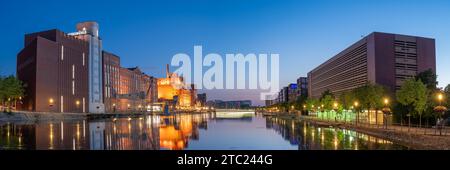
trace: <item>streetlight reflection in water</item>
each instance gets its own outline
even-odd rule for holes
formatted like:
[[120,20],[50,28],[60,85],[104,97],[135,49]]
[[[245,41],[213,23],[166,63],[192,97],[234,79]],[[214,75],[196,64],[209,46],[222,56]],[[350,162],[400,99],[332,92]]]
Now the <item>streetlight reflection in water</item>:
[[28,124],[18,123],[6,123],[0,124],[0,149],[32,149],[45,150],[50,149],[63,150],[67,149],[76,150],[148,150],[171,149],[169,150],[192,149],[271,149],[292,150],[296,149],[303,150],[307,149],[318,150],[334,150],[389,149],[409,149],[393,142],[345,129],[318,126],[310,123],[297,120],[290,120],[253,114],[222,113],[218,114],[210,113],[202,114],[177,114],[168,116],[158,115],[148,115],[135,118],[131,117],[95,120],[78,120],[51,122],[41,122]]

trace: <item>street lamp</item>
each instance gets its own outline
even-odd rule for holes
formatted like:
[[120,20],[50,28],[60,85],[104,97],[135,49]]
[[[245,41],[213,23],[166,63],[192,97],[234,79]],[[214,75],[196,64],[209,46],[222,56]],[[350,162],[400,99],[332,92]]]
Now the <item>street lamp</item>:
[[54,101],[53,98],[50,98],[49,101],[49,105],[50,107],[53,106]]
[[78,99],[75,103],[78,110],[80,103],[80,101]]
[[356,114],[356,119],[355,123],[357,126],[359,119],[359,111],[357,109],[359,105],[358,101],[354,101],[354,104],[353,104]]
[[333,104],[333,109],[335,112],[334,119],[335,117],[335,122],[337,122],[337,116],[338,104],[339,103],[335,102]]
[[116,104],[114,102],[112,106],[113,106],[113,113],[115,113],[116,109]]
[[447,108],[446,107],[442,105],[442,101],[444,97],[442,93],[439,93],[437,96],[439,102],[439,106],[436,106],[434,109],[435,112],[439,113],[439,118],[436,124],[436,126],[439,130],[441,136],[442,134],[442,130],[443,120],[441,120],[442,115],[447,111]]
[[443,96],[440,92],[438,95],[439,106],[440,105],[442,105]]
[[384,98],[383,103],[384,101],[384,108],[382,109],[383,115],[383,122],[384,120],[383,125],[384,123],[386,130],[387,128],[387,115],[391,113],[391,111],[388,105],[389,105],[389,100],[388,98]]

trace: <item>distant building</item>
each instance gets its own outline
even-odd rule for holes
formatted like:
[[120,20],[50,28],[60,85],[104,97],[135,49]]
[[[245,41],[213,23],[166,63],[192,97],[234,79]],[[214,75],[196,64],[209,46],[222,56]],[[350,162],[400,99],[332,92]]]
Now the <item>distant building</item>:
[[194,106],[196,102],[197,92],[194,85],[190,84],[186,84],[183,78],[174,73],[169,72],[169,65],[166,65],[166,78],[162,78],[158,79],[157,85],[158,91],[158,102],[165,102],[169,103],[173,106],[175,105],[180,107],[187,108]]
[[156,99],[152,99],[153,93],[152,95],[153,90],[150,88],[156,88],[151,85],[153,77],[149,76],[144,73],[137,67],[132,68],[120,68],[120,74],[119,89],[118,93],[115,98],[116,101],[111,105],[112,108],[122,112],[127,111],[144,111],[148,105],[152,103]]
[[206,106],[207,98],[206,93],[200,93],[202,94],[197,94],[197,100],[199,104],[200,102],[200,106]]
[[382,85],[388,88],[393,92],[400,88],[405,79],[411,78],[420,72],[430,69],[435,72],[436,68],[435,40],[430,38],[393,34],[374,32],[354,44],[314,69],[308,73],[308,93],[310,97],[319,98],[324,91],[328,90],[337,95],[364,85],[370,82]]
[[288,85],[287,94],[288,99],[286,100],[289,102],[295,102],[297,98],[298,94],[297,96],[298,87],[297,84],[293,83],[292,83]]
[[282,103],[289,102],[289,87],[287,86],[288,87],[284,87],[280,90],[279,95],[279,103]]
[[303,96],[307,97],[308,95],[308,81],[307,77],[299,77],[297,80],[297,96]]
[[216,108],[217,109],[246,109],[252,107],[252,103],[251,100],[247,100],[233,101],[229,101],[215,100],[213,101],[208,101],[208,106],[212,106]]

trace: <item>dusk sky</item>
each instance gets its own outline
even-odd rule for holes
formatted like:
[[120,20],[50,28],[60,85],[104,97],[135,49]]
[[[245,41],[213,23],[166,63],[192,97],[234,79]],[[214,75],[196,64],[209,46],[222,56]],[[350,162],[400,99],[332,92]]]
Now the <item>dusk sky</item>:
[[[188,53],[192,58],[194,45],[202,45],[204,54],[217,53],[223,56],[228,53],[278,53],[280,57],[280,85],[284,86],[302,76],[320,64],[368,34],[375,31],[428,37],[436,39],[437,69],[439,87],[445,87],[450,81],[450,1],[446,0],[342,0],[338,1],[334,0],[289,0],[235,0],[211,1],[202,0],[126,1],[63,1],[59,0],[49,1],[13,1],[0,1],[0,13],[2,40],[0,44],[0,75],[15,74],[16,64],[16,55],[24,45],[24,34],[57,28],[65,32],[75,32],[76,23],[89,20],[97,21],[100,26],[100,36],[103,40],[104,50],[109,51],[121,57],[121,63],[123,67],[139,66],[145,73],[159,77],[164,77],[165,64],[170,63],[172,56],[178,53]],[[208,100],[215,99],[231,100],[252,99],[256,105],[261,104],[258,91],[242,90],[208,92]]]

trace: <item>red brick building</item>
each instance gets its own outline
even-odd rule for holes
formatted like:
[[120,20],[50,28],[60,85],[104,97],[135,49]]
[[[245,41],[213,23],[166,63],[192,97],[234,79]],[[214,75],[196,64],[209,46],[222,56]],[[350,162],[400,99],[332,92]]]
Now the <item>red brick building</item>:
[[[56,29],[52,30],[34,33],[25,35],[25,41],[24,48],[17,54],[17,77],[27,85],[25,89],[25,95],[22,100],[22,104],[17,108],[22,110],[42,112],[98,113],[105,112],[109,113],[117,111],[119,112],[145,110],[148,105],[157,101],[157,79],[144,73],[138,68],[122,68],[120,65],[120,57],[116,55],[102,50],[101,45],[101,40],[98,36],[98,24],[94,22],[77,23],[78,32],[67,34]],[[91,63],[90,65],[89,61],[97,62],[100,66]],[[93,103],[96,105],[90,108],[88,103]],[[91,50],[96,55],[90,55]],[[101,53],[97,54],[100,49]]]
[[88,43],[68,35],[61,31],[55,29],[51,30],[25,35],[25,41],[24,48],[17,54],[17,77],[27,85],[22,105],[20,109],[31,111],[48,112],[87,112],[88,104],[88,62],[87,58],[89,49]]

